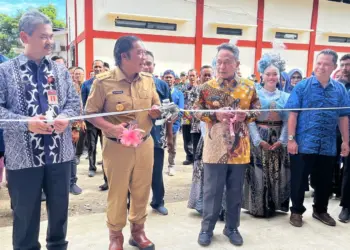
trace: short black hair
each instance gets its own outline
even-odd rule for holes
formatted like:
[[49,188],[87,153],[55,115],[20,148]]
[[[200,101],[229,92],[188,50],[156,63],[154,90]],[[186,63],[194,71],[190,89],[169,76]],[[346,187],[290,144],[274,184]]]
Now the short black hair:
[[208,65],[203,65],[200,70],[202,71],[204,69],[212,69],[212,66]]
[[74,70],[74,72],[79,69],[83,71],[84,72],[85,72],[83,68],[81,67],[76,67]]
[[109,69],[110,67],[110,65],[106,62],[105,61],[103,65],[104,67]]
[[67,69],[70,70],[74,69],[75,71],[76,66],[72,66]]
[[52,61],[63,60],[64,62],[65,64],[66,62],[66,61],[63,57],[59,56],[52,56],[51,59]]
[[317,54],[317,58],[321,55],[329,55],[333,57],[332,60],[335,65],[336,65],[338,60],[338,56],[337,52],[333,51],[335,50],[327,49],[323,49],[325,50],[320,51],[318,55]]
[[134,36],[122,36],[116,41],[113,54],[114,54],[115,62],[116,66],[121,66],[122,56],[123,53],[127,53],[128,57],[130,56],[129,52],[133,47],[133,43],[134,43],[141,40],[138,37]]
[[150,51],[146,50],[145,54],[151,56],[154,60],[154,54]]
[[346,54],[344,55],[340,58],[340,62],[341,61],[349,60],[350,58],[350,54]]
[[194,69],[190,69],[188,72],[188,74],[193,71],[197,73],[198,72]]
[[92,65],[96,64],[94,63],[97,62],[101,62],[103,64],[105,63],[101,60],[99,59],[95,59],[97,60],[94,60]]

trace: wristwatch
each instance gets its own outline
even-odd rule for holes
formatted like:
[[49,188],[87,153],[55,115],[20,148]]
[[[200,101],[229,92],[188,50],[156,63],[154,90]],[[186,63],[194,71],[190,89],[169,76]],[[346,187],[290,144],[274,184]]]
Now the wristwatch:
[[288,138],[289,141],[293,141],[295,138],[295,136],[293,135],[289,135]]

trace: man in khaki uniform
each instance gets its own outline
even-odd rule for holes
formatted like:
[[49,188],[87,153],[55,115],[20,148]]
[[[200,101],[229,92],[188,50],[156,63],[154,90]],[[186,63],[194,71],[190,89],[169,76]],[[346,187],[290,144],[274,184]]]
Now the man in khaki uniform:
[[[144,250],[154,250],[154,244],[144,234],[144,224],[147,215],[146,211],[152,179],[153,157],[154,144],[150,132],[153,125],[151,120],[160,116],[160,110],[154,110],[88,119],[93,125],[101,129],[103,133],[103,157],[109,188],[107,210],[107,225],[110,231],[110,243],[109,250],[123,250],[123,240],[122,229],[126,226],[127,210],[127,201],[128,189],[131,194],[131,201],[129,215],[129,220],[131,224],[131,237],[128,243]],[[145,50],[141,42],[137,37],[127,36],[118,39],[115,45],[114,54],[117,67],[110,71],[97,75],[92,87],[86,106],[86,114],[133,110],[150,108],[154,105],[160,105],[154,82],[151,74],[141,72],[145,59]],[[128,147],[120,143],[118,138],[130,123],[136,123],[140,129],[144,130],[143,142],[137,147]]]

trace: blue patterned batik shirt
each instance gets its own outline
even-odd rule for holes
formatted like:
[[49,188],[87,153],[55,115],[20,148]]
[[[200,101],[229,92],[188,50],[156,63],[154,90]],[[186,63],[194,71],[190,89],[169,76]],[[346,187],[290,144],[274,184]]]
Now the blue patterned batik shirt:
[[[316,154],[330,156],[336,156],[336,130],[339,117],[350,115],[348,109],[340,109],[338,110],[321,110],[299,111],[298,112],[296,131],[296,141],[298,145],[298,152],[305,154]],[[294,88],[285,107],[286,109],[303,108],[316,108],[339,107],[349,107],[349,98],[344,85],[330,78],[328,85],[324,88],[318,80],[313,76],[298,83]]]
[[[72,117],[80,115],[80,99],[74,87],[68,71],[64,66],[56,63],[44,57],[38,65],[22,54],[16,58],[8,61],[0,65],[0,119],[13,119],[10,121],[0,121],[0,129],[4,130],[4,139],[6,146],[6,168],[10,170],[15,170],[36,167],[42,167],[48,164],[52,164],[70,161],[74,156],[74,151],[73,147],[70,127],[65,130],[62,134],[43,135],[33,133],[28,130],[28,122],[13,121],[13,120],[26,119],[39,115],[45,115],[49,108],[54,111],[55,117]],[[49,104],[48,97],[48,91],[57,93],[58,100],[57,104]]]

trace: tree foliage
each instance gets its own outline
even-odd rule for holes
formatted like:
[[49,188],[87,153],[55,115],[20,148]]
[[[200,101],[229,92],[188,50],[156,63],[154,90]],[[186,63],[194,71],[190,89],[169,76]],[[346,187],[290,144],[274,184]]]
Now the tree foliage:
[[[13,52],[13,48],[20,47],[21,45],[19,38],[18,24],[20,19],[22,15],[26,10],[18,10],[16,14],[12,16],[4,14],[0,14],[0,54],[6,55],[7,57],[12,58],[17,55]],[[64,28],[66,25],[64,21],[57,19],[57,8],[52,4],[39,7],[38,10],[48,16],[51,20],[54,28]]]

